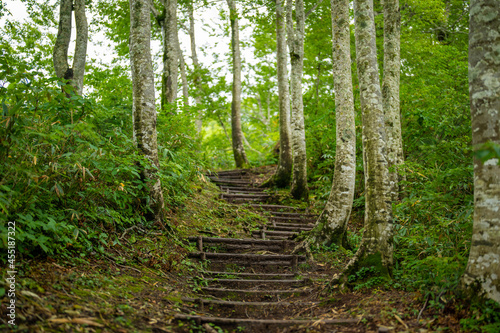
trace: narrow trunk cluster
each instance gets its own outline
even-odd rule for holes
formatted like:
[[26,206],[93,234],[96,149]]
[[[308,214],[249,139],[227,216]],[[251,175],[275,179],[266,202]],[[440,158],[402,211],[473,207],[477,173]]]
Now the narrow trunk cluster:
[[165,2],[164,15],[165,19],[162,25],[163,42],[163,63],[162,86],[162,99],[161,97],[162,108],[165,108],[167,104],[174,103],[177,97],[178,83],[179,49],[179,46],[177,30],[177,0],[166,0]]
[[296,199],[303,199],[307,201],[309,196],[309,192],[307,182],[307,164],[305,132],[303,109],[302,82],[304,53],[305,17],[303,0],[296,0],[295,7],[296,27],[293,26],[292,0],[287,0],[287,32],[288,44],[291,61],[291,87],[292,117],[291,121],[292,133],[293,161],[293,172],[291,192],[292,196]]
[[[88,27],[85,12],[85,0],[70,0],[61,0],[60,5],[60,12],[58,32],[53,52],[53,59],[56,76],[62,79],[69,80],[69,83],[74,87],[75,91],[78,95],[82,95],[86,58],[88,34]],[[68,63],[68,52],[71,39],[72,15],[73,9],[75,13],[76,32],[77,30],[75,52],[71,68]]]
[[400,19],[399,0],[383,0],[384,20],[384,63],[382,89],[383,105],[385,117],[385,125],[387,137],[387,159],[389,167],[391,171],[389,174],[391,199],[394,201],[398,199],[400,190],[399,182],[405,178],[398,175],[398,167],[404,163],[401,128],[399,90],[400,82]]
[[310,243],[317,245],[323,244],[328,245],[333,243],[343,245],[354,197],[356,161],[356,149],[355,118],[351,70],[350,43],[349,14],[349,0],[331,0],[333,41],[333,60],[336,120],[336,146],[335,167],[331,191],[329,198],[322,213],[319,218],[316,225],[311,234]]
[[[472,137],[473,145],[476,149],[488,142],[500,144],[500,35],[497,30],[500,25],[500,7],[497,0],[472,0],[470,7],[469,52],[469,85],[472,122]],[[492,158],[483,162],[475,157],[474,162],[474,214],[473,233],[469,258],[466,270],[463,276],[462,281],[465,287],[500,303],[500,167],[498,158]]]
[[231,31],[231,42],[233,61],[233,80],[232,97],[231,114],[232,136],[232,144],[236,167],[238,168],[242,168],[249,164],[243,145],[243,137],[241,125],[241,59],[239,41],[238,12],[237,14],[235,0],[227,0],[230,13]]
[[355,256],[346,269],[348,273],[362,266],[375,266],[383,274],[391,274],[393,262],[393,226],[391,200],[389,194],[388,164],[386,158],[386,139],[384,115],[382,101],[382,97],[379,79],[375,38],[375,31],[373,7],[373,0],[355,0],[354,5],[356,52],[362,115],[363,150],[365,169],[365,217],[363,238],[360,246]]
[[277,186],[282,188],[290,185],[293,163],[291,140],[290,105],[289,85],[288,81],[287,58],[284,0],[276,0],[276,24],[277,46],[277,71],[279,102],[279,120],[280,140],[279,163],[272,182]]
[[150,46],[151,25],[150,24],[150,8],[147,0],[129,0],[130,8],[130,57],[133,86],[133,108],[134,130],[136,142],[139,150],[150,163],[143,171],[143,177],[147,183],[150,199],[149,205],[153,213],[151,219],[158,221],[163,220],[163,210],[164,204],[161,184],[158,173],[159,164],[157,146],[155,95],[154,78],[151,55]]

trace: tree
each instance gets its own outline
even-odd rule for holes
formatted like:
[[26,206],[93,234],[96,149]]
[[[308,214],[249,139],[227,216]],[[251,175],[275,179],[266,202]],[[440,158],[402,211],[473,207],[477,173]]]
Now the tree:
[[[201,82],[200,67],[197,55],[195,33],[194,10],[192,2],[187,5],[188,10],[189,22],[189,31],[191,50],[191,56],[193,68],[195,74],[194,79],[194,83],[197,89],[197,92],[194,97],[196,106],[200,107],[201,103]],[[198,112],[195,122],[197,132],[201,134],[202,124],[202,114],[201,109]]]
[[386,147],[386,137],[384,125],[384,118],[377,60],[373,6],[373,0],[354,0],[356,60],[358,71],[362,117],[362,126],[365,187],[365,216],[363,237],[357,252],[346,268],[347,273],[355,271],[360,267],[369,266],[375,266],[384,275],[391,275],[393,260],[393,232],[392,209],[389,193],[388,172],[388,166],[385,153]]
[[[470,7],[469,52],[469,86],[472,123],[472,141],[476,150],[489,143],[500,144],[500,52],[500,35],[495,33],[500,25],[500,4],[495,0],[472,0]],[[476,289],[483,295],[500,303],[500,217],[499,213],[500,201],[500,169],[498,156],[491,157],[481,161],[476,154],[474,161],[474,214],[473,233],[469,258],[466,270],[462,278],[463,285],[469,289]]]
[[165,108],[166,104],[174,103],[177,97],[178,81],[178,72],[180,52],[177,29],[177,0],[164,0],[164,6],[162,27],[163,43],[163,63],[162,86],[162,99],[161,97],[162,108]]
[[232,95],[231,114],[232,136],[232,141],[233,153],[237,169],[238,168],[242,168],[249,164],[243,145],[243,135],[241,125],[241,61],[239,40],[238,14],[236,9],[235,0],[227,0],[230,13],[231,31],[231,43],[233,62],[233,76]]
[[54,67],[57,77],[67,80],[74,87],[75,91],[78,95],[82,95],[86,58],[87,48],[88,30],[87,21],[85,13],[85,0],[74,0],[74,6],[76,29],[77,33],[75,50],[72,67],[69,67],[68,60],[68,52],[71,39],[72,14],[73,8],[73,0],[61,0],[60,5],[60,12],[58,32],[53,52],[53,59]]
[[294,28],[293,21],[292,4],[293,0],[287,0],[286,16],[287,38],[291,61],[291,82],[290,86],[291,90],[292,117],[291,121],[292,131],[293,161],[293,171],[291,193],[294,198],[308,200],[309,192],[307,184],[307,162],[305,132],[303,109],[302,82],[304,51],[304,40],[305,18],[304,4],[303,0],[296,0],[295,7],[296,27]]
[[393,201],[397,200],[399,195],[399,179],[397,167],[403,164],[404,160],[401,130],[399,90],[400,82],[400,69],[401,65],[400,54],[400,31],[401,20],[399,6],[399,0],[383,0],[384,22],[384,60],[382,90],[383,106],[385,117],[385,126],[387,137],[387,159],[389,167],[394,169],[389,174],[391,197]]
[[262,186],[268,186],[275,185],[282,188],[290,185],[293,163],[291,140],[290,105],[290,101],[287,62],[287,48],[286,41],[285,18],[284,0],[276,0],[276,23],[277,59],[277,72],[278,84],[279,106],[279,162],[275,174]]
[[151,9],[147,0],[129,0],[130,8],[130,56],[131,70],[133,85],[133,110],[134,130],[137,146],[141,154],[143,154],[149,164],[142,169],[143,177],[148,183],[147,187],[150,199],[149,203],[152,213],[151,218],[160,222],[163,218],[163,209],[164,205],[162,189],[158,173],[159,163],[157,145],[157,141],[155,97],[154,76],[152,64],[150,47],[151,29],[150,13]]
[[314,244],[345,244],[345,235],[352,207],[354,195],[356,163],[356,148],[355,117],[351,71],[349,13],[349,0],[331,0],[333,43],[333,53],[335,96],[336,128],[336,150],[334,175],[330,194],[327,202],[307,242]]

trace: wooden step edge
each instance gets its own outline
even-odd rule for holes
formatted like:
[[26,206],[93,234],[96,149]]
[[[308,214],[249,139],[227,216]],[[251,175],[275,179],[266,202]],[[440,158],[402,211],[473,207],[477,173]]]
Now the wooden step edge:
[[319,217],[319,215],[317,214],[298,213],[286,212],[272,211],[268,211],[269,214],[273,215],[284,216],[284,217],[289,216],[298,216],[312,218]]
[[249,259],[262,261],[275,260],[291,260],[296,257],[298,261],[306,261],[306,257],[303,255],[280,255],[258,254],[236,253],[221,253],[199,252],[191,252],[187,256],[196,258],[200,257],[205,256],[206,259],[223,259],[221,258],[228,259]]
[[200,272],[203,276],[203,274],[212,275],[228,275],[246,277],[255,277],[259,276],[266,277],[277,277],[275,278],[281,277],[285,278],[289,277],[293,277],[297,275],[295,274],[288,274],[286,273],[282,274],[262,273],[252,273],[232,272],[228,272],[208,271],[202,271]]
[[312,306],[320,304],[320,302],[294,302],[296,303],[280,301],[272,302],[262,302],[248,301],[250,302],[238,301],[217,300],[202,298],[196,298],[184,297],[180,299],[185,302],[198,303],[210,304],[234,306],[288,306],[292,305],[305,306]]
[[268,208],[285,209],[299,210],[303,210],[303,208],[299,208],[291,206],[276,205],[266,204],[259,205],[257,204],[252,204],[251,207],[256,208],[264,208],[264,209]]
[[[298,235],[299,232],[285,231],[279,231],[265,230],[265,232],[266,236],[270,235],[271,236],[289,236]],[[257,231],[252,231],[252,235],[256,234],[261,235],[261,234],[263,230],[255,230]]]
[[293,289],[273,290],[269,290],[261,289],[263,290],[241,289],[230,289],[226,288],[206,287],[202,287],[201,290],[207,292],[221,292],[236,293],[259,294],[289,294],[304,293],[308,293],[314,290],[310,288],[304,289]]
[[[227,238],[207,237],[202,237],[203,243],[218,243],[241,244],[257,244],[262,245],[267,244],[271,245],[292,243],[294,241],[280,241],[263,239],[241,238]],[[198,236],[188,237],[188,241],[193,242],[198,241]]]
[[296,284],[303,283],[307,282],[309,281],[304,279],[290,280],[282,280],[276,279],[272,280],[258,279],[253,280],[249,279],[224,279],[214,278],[212,279],[208,279],[205,281],[210,282],[231,283],[264,283],[262,284],[270,283],[291,284],[298,283]]
[[314,323],[319,325],[323,324],[348,325],[357,324],[363,319],[345,319],[341,318],[331,319],[303,319],[305,320],[297,319],[259,319],[237,318],[210,317],[194,315],[176,314],[174,319],[179,320],[192,320],[209,323],[220,324],[245,324],[276,325],[281,325],[285,326],[296,325],[310,325]]

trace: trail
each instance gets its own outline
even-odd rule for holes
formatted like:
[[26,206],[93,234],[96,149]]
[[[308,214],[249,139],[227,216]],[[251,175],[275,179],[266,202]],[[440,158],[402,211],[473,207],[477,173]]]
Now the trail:
[[361,324],[361,318],[353,318],[344,313],[335,311],[321,302],[320,294],[329,276],[328,272],[322,271],[321,266],[308,262],[305,256],[289,254],[296,244],[292,237],[302,231],[311,230],[317,216],[297,207],[271,204],[274,196],[257,187],[252,178],[252,169],[224,171],[209,175],[210,179],[221,188],[221,198],[236,204],[248,204],[267,217],[269,222],[243,239],[206,237],[189,237],[189,241],[197,243],[197,251],[190,253],[189,257],[198,259],[204,263],[205,269],[198,272],[197,280],[203,285],[195,298],[183,298],[184,302],[191,305],[195,309],[194,313],[177,314],[175,318],[178,322],[190,322],[202,327],[207,332],[218,332],[211,327],[215,326],[230,331],[261,332],[365,332],[365,325]]

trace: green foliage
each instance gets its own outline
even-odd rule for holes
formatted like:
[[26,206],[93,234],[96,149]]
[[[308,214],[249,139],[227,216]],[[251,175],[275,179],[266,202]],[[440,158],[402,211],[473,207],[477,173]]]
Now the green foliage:
[[500,331],[500,305],[492,300],[476,300],[471,304],[470,309],[472,316],[469,318],[464,318],[459,321],[463,329],[469,331],[480,331],[486,333],[494,333]]
[[[111,68],[112,76],[106,78],[104,69],[95,68],[89,75],[89,82],[96,83],[94,91],[87,97],[76,96],[71,91],[69,98],[61,89],[61,83],[56,79],[46,77],[42,72],[30,71],[26,65],[5,48],[0,60],[3,71],[0,80],[5,83],[0,89],[2,112],[0,127],[0,160],[6,161],[0,165],[0,221],[16,221],[16,245],[21,255],[63,254],[74,249],[83,253],[93,251],[103,252],[106,247],[119,242],[117,235],[125,229],[138,224],[148,225],[145,218],[147,197],[146,188],[140,172],[148,163],[138,152],[132,139],[130,87],[130,79],[120,74],[120,67]],[[158,121],[160,161],[160,174],[169,208],[181,205],[191,190],[190,183],[202,168],[197,153],[197,142],[183,133],[193,132],[185,118],[169,119],[160,116]],[[0,224],[1,246],[6,247],[6,224]],[[112,92],[109,96],[100,92],[107,90]]]

